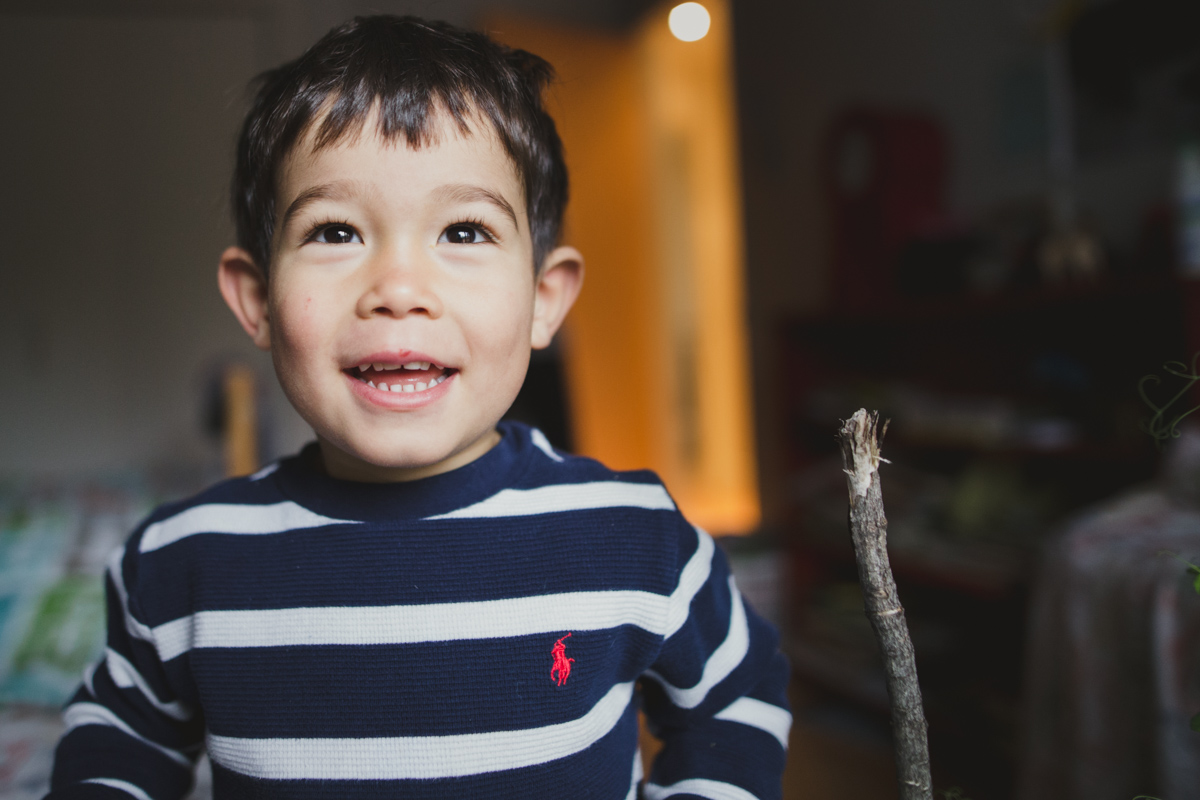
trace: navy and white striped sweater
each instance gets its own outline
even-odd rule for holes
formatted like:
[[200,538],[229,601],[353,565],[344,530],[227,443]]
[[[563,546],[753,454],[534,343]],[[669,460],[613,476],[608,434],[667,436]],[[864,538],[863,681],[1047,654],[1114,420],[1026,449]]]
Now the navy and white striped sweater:
[[[741,600],[725,560],[709,536],[685,521],[653,473],[612,471],[591,460],[557,454],[537,430],[505,422],[501,443],[477,461],[452,472],[411,483],[365,484],[334,480],[313,469],[309,450],[252,476],[222,483],[192,499],[157,509],[109,564],[109,649],[64,712],[69,728],[57,751],[50,798],[179,798],[190,789],[193,759],[207,747],[217,798],[623,798],[700,797],[725,800],[778,798],[790,717],[785,700],[787,668],[774,631]],[[636,712],[640,704],[665,745],[647,783],[641,784]]]

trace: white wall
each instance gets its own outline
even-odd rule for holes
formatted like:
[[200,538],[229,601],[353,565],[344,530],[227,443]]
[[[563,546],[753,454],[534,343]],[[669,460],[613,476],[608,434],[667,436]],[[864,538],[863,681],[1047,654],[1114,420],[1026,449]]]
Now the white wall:
[[200,421],[207,369],[224,356],[246,359],[265,371],[268,362],[252,348],[221,303],[215,288],[215,260],[232,237],[224,199],[245,83],[255,71],[255,30],[248,19],[23,17],[0,17],[0,73],[4,78],[4,121],[0,128],[0,219],[6,232],[0,238],[0,472],[72,473],[173,461],[203,462],[219,455],[202,435]]
[[[215,267],[220,251],[233,240],[226,195],[236,134],[253,74],[298,54],[329,27],[354,14],[372,10],[419,13],[465,23],[481,13],[479,0],[375,3],[281,0],[150,3],[121,0],[82,2],[48,0],[40,5],[0,3],[0,290],[0,475],[81,474],[163,465],[214,470],[221,464],[218,444],[204,435],[201,422],[207,387],[218,364],[230,358],[250,362],[263,375],[272,454],[291,451],[311,434],[282,399],[266,356],[253,349],[215,290]],[[613,3],[581,2],[574,14],[587,23],[604,24]],[[554,3],[525,0],[528,13],[553,12]]]

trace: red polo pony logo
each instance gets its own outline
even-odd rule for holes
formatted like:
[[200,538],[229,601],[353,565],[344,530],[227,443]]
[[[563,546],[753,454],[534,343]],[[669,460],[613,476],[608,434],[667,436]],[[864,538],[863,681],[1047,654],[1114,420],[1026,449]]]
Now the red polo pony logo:
[[550,671],[550,678],[555,681],[558,686],[564,685],[568,678],[571,670],[571,664],[575,659],[565,657],[565,647],[564,640],[573,634],[569,632],[567,635],[557,640],[552,649],[553,666]]

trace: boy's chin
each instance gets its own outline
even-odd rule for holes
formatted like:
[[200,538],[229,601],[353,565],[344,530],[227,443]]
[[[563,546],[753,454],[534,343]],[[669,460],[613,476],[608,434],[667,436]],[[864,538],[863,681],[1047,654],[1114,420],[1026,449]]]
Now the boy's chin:
[[317,435],[325,473],[335,478],[365,482],[400,482],[420,479],[452,470],[471,462],[489,450],[499,439],[499,433],[492,429],[466,447],[457,449],[433,443],[422,447],[406,441],[405,446],[396,448],[372,446],[360,447],[344,446]]

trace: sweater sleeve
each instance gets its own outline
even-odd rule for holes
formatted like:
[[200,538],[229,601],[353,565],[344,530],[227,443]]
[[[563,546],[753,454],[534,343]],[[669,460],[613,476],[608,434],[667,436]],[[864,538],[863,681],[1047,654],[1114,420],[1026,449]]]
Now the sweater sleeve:
[[778,631],[755,613],[740,595],[723,553],[708,534],[681,521],[681,566],[679,584],[671,599],[666,638],[657,659],[643,682],[645,708],[650,730],[664,742],[644,790],[647,800],[666,798],[708,798],[712,800],[770,800],[782,797],[781,782],[791,718],[786,697],[789,667],[779,648]]
[[185,797],[192,785],[195,761],[202,747],[204,723],[194,709],[177,697],[155,644],[154,630],[144,622],[135,597],[137,557],[136,538],[110,560],[106,574],[107,646],[104,658],[85,672],[83,684],[63,710],[67,731],[57,747],[48,800],[130,800],[168,800]]

